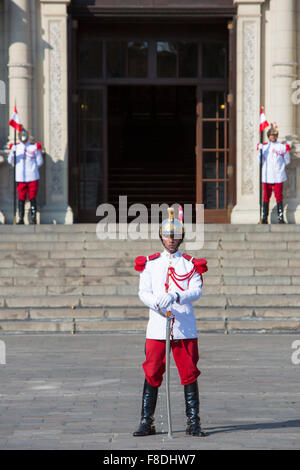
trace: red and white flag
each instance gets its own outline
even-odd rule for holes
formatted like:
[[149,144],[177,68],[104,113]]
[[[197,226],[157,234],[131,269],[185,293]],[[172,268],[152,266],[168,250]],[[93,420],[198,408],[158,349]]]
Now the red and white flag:
[[16,106],[15,105],[13,115],[8,124],[13,127],[16,131],[20,132],[22,131],[22,127],[19,116],[17,110]]
[[260,127],[260,133],[264,131],[263,130],[269,126],[269,124],[264,113],[264,108],[262,107],[261,106],[260,115],[259,123]]

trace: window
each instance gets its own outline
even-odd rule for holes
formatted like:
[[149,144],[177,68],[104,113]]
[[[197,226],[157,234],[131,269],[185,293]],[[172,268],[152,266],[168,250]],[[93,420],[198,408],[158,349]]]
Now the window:
[[195,78],[198,74],[198,44],[191,42],[182,42],[160,41],[156,43],[157,61],[157,76],[163,78]]
[[137,78],[146,78],[148,73],[148,42],[144,41],[108,41],[106,46],[107,68],[107,74],[108,78],[122,78],[126,77]]
[[80,40],[79,44],[78,75],[80,79],[89,78],[102,78],[103,74],[102,65],[103,43],[101,39],[92,37],[85,37]]
[[203,77],[208,78],[220,78],[225,79],[227,71],[226,70],[227,53],[226,44],[223,42],[205,42],[202,46],[202,63]]

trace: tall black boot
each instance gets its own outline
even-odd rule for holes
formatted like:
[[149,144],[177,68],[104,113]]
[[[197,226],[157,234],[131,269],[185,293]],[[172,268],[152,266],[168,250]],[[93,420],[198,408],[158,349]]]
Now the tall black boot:
[[199,414],[199,408],[200,404],[199,395],[198,385],[197,380],[191,384],[184,386],[184,392],[186,411],[187,421],[186,434],[194,436],[206,436],[205,432],[201,430],[201,426]]
[[31,206],[30,210],[31,212],[31,224],[36,224],[36,219],[37,211],[36,200],[35,198],[30,200]]
[[283,213],[283,205],[282,201],[278,203],[277,204],[278,221],[278,223],[282,224],[286,223],[284,222]]
[[269,202],[267,202],[263,201],[263,211],[262,220],[262,224],[268,224],[269,205]]
[[21,224],[20,225],[24,224],[24,215],[25,205],[25,201],[18,199],[18,203],[19,217],[17,224]]
[[154,424],[154,414],[156,406],[158,391],[158,387],[154,387],[150,385],[146,379],[145,379],[143,391],[142,404],[141,419],[139,427],[133,434],[133,436],[137,437],[151,435],[155,434],[156,432]]

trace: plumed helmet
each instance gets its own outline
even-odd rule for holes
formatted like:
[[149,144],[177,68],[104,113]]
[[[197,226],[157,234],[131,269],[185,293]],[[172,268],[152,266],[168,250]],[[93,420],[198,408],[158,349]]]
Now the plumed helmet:
[[160,236],[169,237],[180,238],[184,238],[183,211],[181,205],[179,208],[179,217],[177,220],[175,217],[175,213],[174,208],[170,207],[168,209],[168,218],[162,221],[162,223],[160,229]]
[[274,135],[278,136],[279,133],[277,124],[275,123],[271,123],[271,127],[270,128],[267,132],[267,136],[269,137],[270,135]]

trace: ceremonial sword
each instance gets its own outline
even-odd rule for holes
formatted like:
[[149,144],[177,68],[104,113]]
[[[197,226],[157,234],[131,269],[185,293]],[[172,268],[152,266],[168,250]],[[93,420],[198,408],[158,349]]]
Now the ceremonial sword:
[[168,310],[165,315],[158,307],[158,313],[166,319],[166,387],[167,407],[168,429],[168,438],[173,439],[172,432],[171,409],[170,404],[170,347],[171,325],[174,318],[174,315]]

